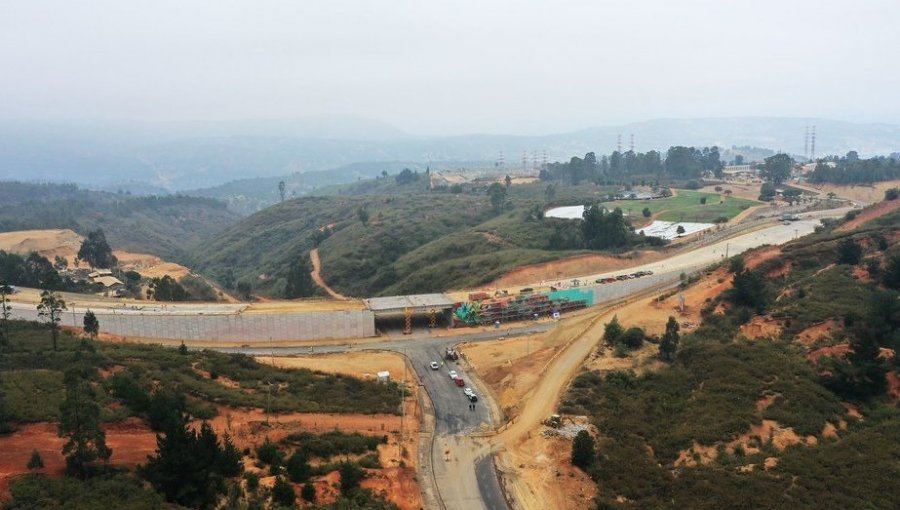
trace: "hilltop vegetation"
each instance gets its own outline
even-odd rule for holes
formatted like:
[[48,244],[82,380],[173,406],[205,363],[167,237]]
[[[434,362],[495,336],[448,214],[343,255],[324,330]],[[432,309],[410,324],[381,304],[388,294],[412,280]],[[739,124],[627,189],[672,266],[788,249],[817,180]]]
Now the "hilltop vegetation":
[[0,231],[40,229],[71,229],[85,237],[92,230],[102,229],[113,248],[157,255],[165,259],[189,263],[192,249],[239,220],[238,216],[227,209],[224,203],[211,199],[175,195],[140,197],[123,194],[89,191],[70,184],[36,184],[17,182],[3,182],[0,188]]
[[[243,282],[271,295],[286,295],[292,265],[307,264],[308,250],[318,246],[325,280],[342,294],[356,296],[437,291],[476,285],[491,281],[519,265],[548,261],[584,252],[590,246],[617,251],[660,244],[659,240],[636,235],[627,228],[621,215],[598,216],[586,231],[580,222],[543,218],[543,209],[550,205],[595,203],[617,188],[585,184],[578,186],[540,183],[512,186],[480,184],[428,190],[422,174],[398,180],[399,175],[348,186],[353,196],[339,195],[308,197],[290,200],[253,215],[234,226],[195,255],[200,272],[223,281]],[[604,245],[593,244],[592,239],[606,239],[602,232],[622,231]],[[378,194],[358,193],[363,185],[376,189]]]
[[[900,389],[896,385],[900,365],[900,229],[900,213],[894,212],[849,231],[838,229],[839,222],[827,221],[817,233],[781,247],[777,254],[748,269],[740,257],[729,262],[731,289],[708,301],[702,311],[703,324],[683,337],[675,359],[659,369],[639,375],[629,371],[585,372],[575,379],[560,406],[560,412],[590,415],[600,434],[596,455],[582,465],[599,486],[596,508],[882,508],[897,508],[900,497],[895,489],[900,455]],[[773,324],[769,338],[747,340],[740,327],[752,320]]]
[[819,183],[826,182],[840,184],[853,184],[870,183],[900,179],[900,160],[896,157],[875,157],[868,159],[860,159],[855,151],[851,151],[844,157],[832,157],[819,160],[814,170],[809,176],[810,182]]

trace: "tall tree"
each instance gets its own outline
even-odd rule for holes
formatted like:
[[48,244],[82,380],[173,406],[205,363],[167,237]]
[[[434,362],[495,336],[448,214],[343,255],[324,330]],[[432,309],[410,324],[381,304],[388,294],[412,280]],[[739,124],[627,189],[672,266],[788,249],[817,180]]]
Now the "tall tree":
[[553,184],[549,184],[545,190],[545,200],[548,204],[553,201],[556,195],[556,186]]
[[83,479],[90,475],[90,467],[93,462],[99,459],[107,463],[113,451],[105,444],[105,434],[100,425],[100,407],[96,402],[93,389],[82,370],[77,368],[66,371],[64,379],[66,396],[60,407],[58,435],[67,439],[62,451],[66,459],[67,473]]
[[304,257],[296,259],[291,265],[287,277],[287,284],[285,288],[285,297],[290,299],[310,296],[314,293],[315,285],[310,274],[310,264],[308,258]]
[[369,213],[365,207],[361,206],[357,210],[357,216],[360,222],[365,226],[370,218]]
[[93,231],[88,232],[88,235],[82,243],[77,256],[81,260],[87,262],[91,267],[98,268],[111,268],[116,266],[118,262],[112,251],[101,228]]
[[11,314],[11,306],[9,302],[8,296],[12,294],[12,288],[4,281],[0,281],[0,321],[2,328],[0,331],[0,345],[6,345],[9,341],[9,322]]
[[512,181],[512,180],[511,176],[507,174],[504,179],[505,185],[507,190],[511,187]]
[[96,338],[99,332],[99,322],[95,314],[91,310],[87,310],[84,315],[83,320],[84,332],[88,334],[92,339]]
[[680,340],[679,331],[680,328],[676,320],[673,316],[670,316],[666,325],[665,332],[659,344],[659,351],[661,359],[665,361],[674,361],[676,357],[678,345]]
[[505,201],[507,194],[505,187],[497,182],[493,182],[488,188],[487,193],[490,198],[491,204],[495,212],[498,213],[502,211],[503,203]]
[[59,326],[62,316],[62,311],[67,308],[64,300],[56,293],[49,290],[43,290],[41,294],[41,301],[37,306],[38,316],[47,321],[51,331],[51,336],[53,344],[53,350],[56,351],[58,347]]
[[766,158],[761,173],[763,178],[777,185],[782,183],[787,180],[790,176],[794,161],[789,155],[781,153]]
[[281,180],[278,184],[278,189],[280,197],[280,201],[282,202],[285,200],[285,196],[286,188],[285,181]]

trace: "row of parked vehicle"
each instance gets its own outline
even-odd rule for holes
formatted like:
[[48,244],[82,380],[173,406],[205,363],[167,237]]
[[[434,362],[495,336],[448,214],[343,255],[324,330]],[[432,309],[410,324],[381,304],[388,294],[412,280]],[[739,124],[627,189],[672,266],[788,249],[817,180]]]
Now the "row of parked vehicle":
[[645,276],[652,275],[654,271],[646,270],[642,270],[629,274],[618,275],[614,277],[600,278],[594,282],[600,284],[614,283],[620,281],[631,279],[639,278]]
[[[461,387],[465,386],[465,382],[458,374],[455,370],[450,370],[448,374],[451,380],[456,386]],[[465,396],[473,403],[478,401],[478,397],[470,387],[465,387],[464,391]],[[438,370],[441,366],[435,361],[430,362],[430,368],[433,370]]]

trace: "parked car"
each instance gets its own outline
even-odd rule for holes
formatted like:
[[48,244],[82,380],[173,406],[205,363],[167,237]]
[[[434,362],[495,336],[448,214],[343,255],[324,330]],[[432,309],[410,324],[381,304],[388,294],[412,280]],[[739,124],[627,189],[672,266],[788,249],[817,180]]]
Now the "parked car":
[[463,387],[465,384],[464,380],[462,378],[456,377],[458,378],[454,378],[454,380],[455,384],[459,387]]
[[449,377],[452,379],[457,379],[458,375],[456,371],[455,370],[451,370],[450,372],[449,370]]
[[433,370],[437,370],[439,369],[439,365],[436,361],[432,361],[430,364],[430,368]]
[[473,403],[478,401],[478,397],[474,394],[470,394],[472,395],[467,395],[467,398],[471,401],[469,402],[473,402]]

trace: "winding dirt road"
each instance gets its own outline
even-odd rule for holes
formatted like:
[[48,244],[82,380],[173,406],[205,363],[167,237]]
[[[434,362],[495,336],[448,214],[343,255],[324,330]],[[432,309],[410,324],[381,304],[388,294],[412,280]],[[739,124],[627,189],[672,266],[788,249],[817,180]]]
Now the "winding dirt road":
[[321,264],[317,248],[313,248],[309,253],[310,258],[313,268],[310,274],[313,280],[317,285],[328,293],[334,299],[346,301],[351,299],[337,292],[328,286],[322,278],[320,272]]

